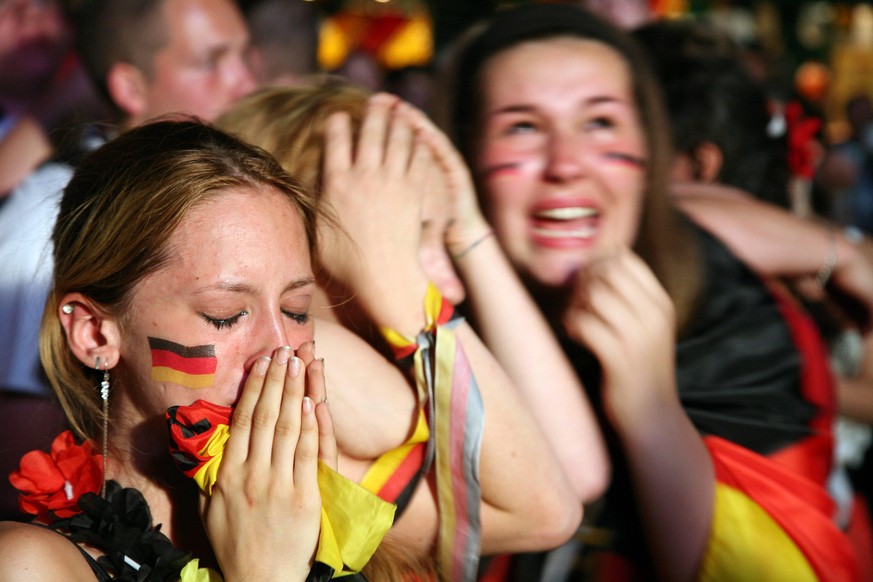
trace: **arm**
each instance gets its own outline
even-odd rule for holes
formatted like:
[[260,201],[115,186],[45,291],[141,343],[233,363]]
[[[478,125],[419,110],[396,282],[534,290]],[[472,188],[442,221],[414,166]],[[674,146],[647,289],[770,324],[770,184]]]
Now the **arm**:
[[745,263],[755,270],[769,275],[791,277],[815,276],[835,251],[836,262],[831,281],[839,294],[857,303],[864,313],[860,314],[862,319],[873,311],[873,268],[859,246],[848,241],[844,236],[825,225],[796,217],[782,208],[757,200],[741,191],[723,186],[696,184],[674,185],[673,198],[678,207],[699,225],[715,234]]
[[715,479],[712,464],[703,442],[682,408],[677,393],[674,360],[675,315],[668,296],[641,259],[628,250],[621,250],[614,256],[603,260],[580,275],[573,298],[563,320],[571,338],[588,346],[598,358],[603,369],[602,389],[605,411],[620,436],[629,465],[647,537],[661,578],[671,580],[692,580],[699,567],[707,545],[714,501]]
[[[359,262],[349,253],[336,252],[336,241],[326,241],[322,261],[335,277],[343,279],[369,318],[379,326],[391,328],[407,338],[415,338],[424,325],[423,300],[428,283],[417,256],[421,225],[420,201],[416,200],[431,171],[427,151],[417,142],[409,125],[392,116],[392,108],[404,106],[384,95],[372,98],[353,160],[348,118],[337,114],[328,123],[324,184],[324,194],[336,210],[340,224],[354,242]],[[573,533],[581,517],[581,509],[548,445],[517,396],[516,389],[494,359],[466,324],[457,327],[457,334],[482,395],[486,418],[481,450],[482,524],[482,551],[487,553],[543,549],[553,546]],[[357,264],[344,266],[343,261]]]
[[[413,110],[411,120],[429,147],[439,167],[442,187],[430,194],[431,200],[424,204],[448,206],[447,212],[452,218],[446,231],[435,232],[439,247],[445,245],[464,281],[467,301],[477,332],[508,374],[558,457],[579,499],[584,503],[593,501],[603,493],[609,480],[609,462],[596,419],[575,370],[565,356],[555,334],[507,259],[480,210],[471,178],[463,161],[446,136],[419,112]],[[519,341],[519,330],[524,330],[524,341]]]
[[50,158],[53,152],[53,147],[43,129],[36,120],[28,116],[21,117],[13,128],[0,142],[0,198],[7,195],[25,178],[42,163]]

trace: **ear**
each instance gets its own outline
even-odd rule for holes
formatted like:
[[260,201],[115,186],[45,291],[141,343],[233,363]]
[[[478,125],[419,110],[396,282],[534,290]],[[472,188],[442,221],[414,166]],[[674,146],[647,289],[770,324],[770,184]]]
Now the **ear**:
[[121,334],[117,318],[107,315],[90,299],[79,293],[70,293],[63,297],[58,308],[58,316],[63,327],[72,353],[85,365],[92,368],[97,367],[97,358],[100,359],[100,369],[111,369],[119,362]]
[[719,147],[711,142],[703,142],[695,148],[694,155],[695,177],[698,181],[707,182],[715,182],[719,175],[724,161],[722,153]]
[[110,96],[116,105],[130,117],[141,117],[147,106],[147,98],[146,94],[147,80],[144,74],[138,67],[126,62],[118,62],[111,67],[107,75],[107,86]]

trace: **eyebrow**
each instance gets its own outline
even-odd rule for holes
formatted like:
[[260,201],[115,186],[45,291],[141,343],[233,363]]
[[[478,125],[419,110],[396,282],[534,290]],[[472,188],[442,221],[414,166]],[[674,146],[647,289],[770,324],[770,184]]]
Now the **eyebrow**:
[[[584,106],[594,106],[604,104],[610,104],[614,103],[619,105],[632,106],[628,100],[606,95],[599,95],[584,99],[580,104]],[[534,104],[515,104],[494,110],[487,115],[492,116],[509,113],[527,113],[538,109]]]
[[[240,294],[254,294],[256,290],[253,286],[245,283],[229,281],[223,281],[218,283],[197,288],[193,290],[193,294],[198,294],[211,291],[221,291]],[[315,281],[315,277],[305,277],[291,281],[283,290],[283,293],[314,285]]]

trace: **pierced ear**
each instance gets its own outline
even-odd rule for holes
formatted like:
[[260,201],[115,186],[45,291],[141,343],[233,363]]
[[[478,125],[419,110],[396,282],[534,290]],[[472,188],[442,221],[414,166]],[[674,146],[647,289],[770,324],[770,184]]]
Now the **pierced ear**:
[[130,117],[136,118],[142,116],[147,106],[147,99],[146,92],[147,84],[145,76],[139,68],[129,63],[123,62],[118,62],[111,67],[107,75],[107,87],[110,95],[115,104]]
[[696,179],[703,182],[716,182],[720,173],[724,160],[722,152],[718,146],[711,142],[703,142],[695,148],[694,157]]
[[101,368],[111,369],[118,363],[120,351],[120,331],[117,319],[107,315],[90,299],[79,293],[70,293],[63,297],[58,308],[58,316],[66,334],[68,344],[73,354],[87,367],[96,367],[97,358],[100,358]]

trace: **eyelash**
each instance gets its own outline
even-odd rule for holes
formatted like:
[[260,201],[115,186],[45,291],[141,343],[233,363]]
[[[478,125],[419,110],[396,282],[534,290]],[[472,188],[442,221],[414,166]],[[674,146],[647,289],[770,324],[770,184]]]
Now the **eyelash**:
[[[231,317],[221,319],[211,317],[205,314],[201,314],[204,320],[219,330],[232,328],[238,322],[241,317],[248,314],[248,310],[244,310],[239,313]],[[309,322],[311,316],[307,313],[295,313],[282,310],[283,315],[301,325],[304,325]]]

